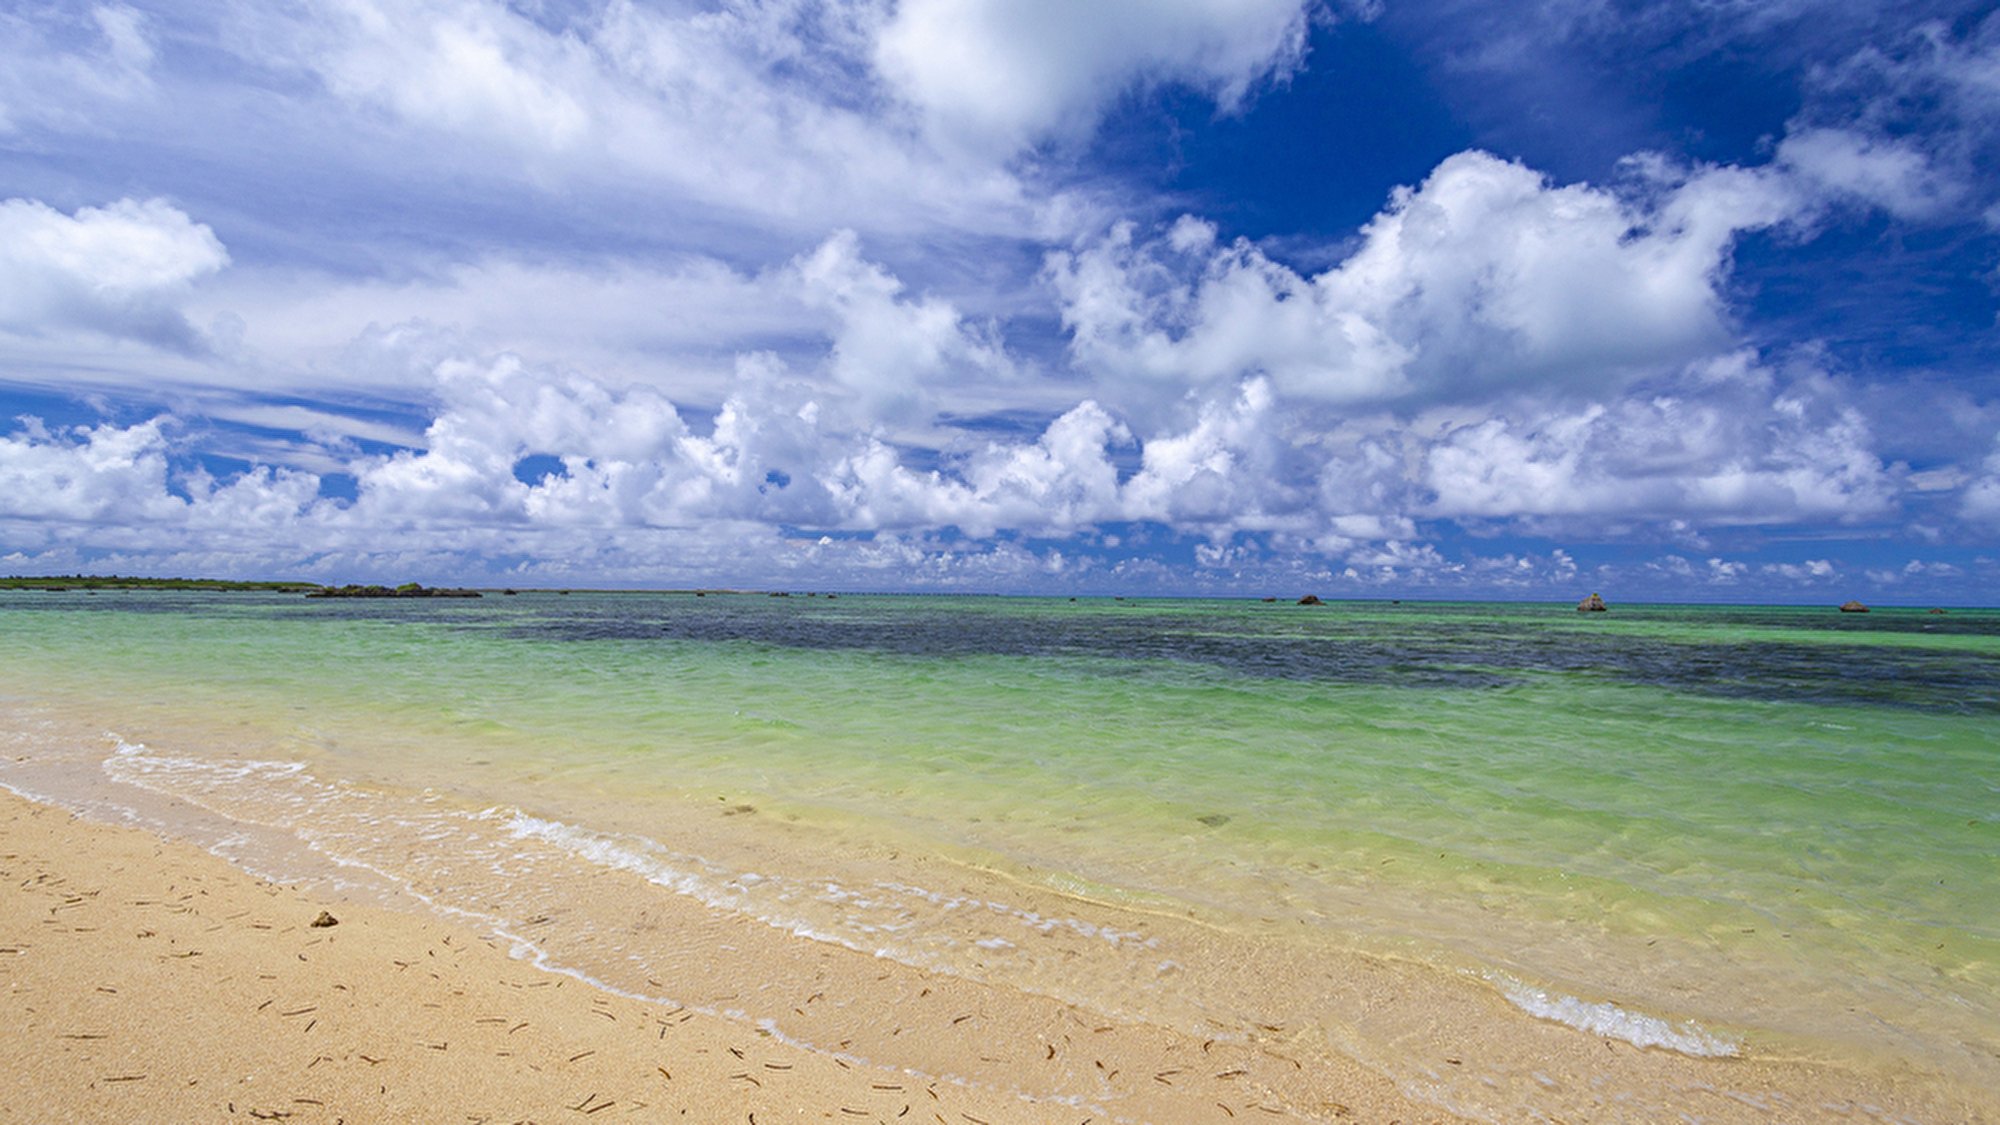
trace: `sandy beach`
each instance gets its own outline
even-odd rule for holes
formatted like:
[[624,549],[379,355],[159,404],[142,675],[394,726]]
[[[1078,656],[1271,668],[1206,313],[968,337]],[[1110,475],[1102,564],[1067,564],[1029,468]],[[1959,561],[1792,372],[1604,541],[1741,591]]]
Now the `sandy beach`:
[[[1040,1086],[1062,1093],[1039,1099],[792,1045],[726,1015],[620,996],[514,958],[504,942],[443,920],[362,903],[333,901],[259,879],[200,849],[0,793],[0,975],[4,975],[6,1050],[0,1053],[0,1120],[29,1122],[226,1120],[532,1122],[606,1120],[941,1122],[948,1125],[1107,1120],[1091,1103],[1106,1092],[1119,1092],[1119,1117],[1162,1121],[1324,1119],[1410,1124],[1455,1120],[1401,1098],[1378,1077],[1305,1075],[1276,1056],[1139,1027],[1120,1027],[1040,999],[938,978],[925,986],[885,967],[878,996],[800,995],[796,1001],[869,1022],[918,984],[922,1002],[907,1005],[911,1023],[962,1007],[968,1012],[907,1033],[933,1036],[942,1061],[956,1051],[1015,1056],[1046,1071]],[[1046,1017],[1046,1035],[1023,1043],[1008,1019],[1005,1039],[967,1033],[983,1014],[1009,1008]],[[1305,1090],[1325,1091],[1332,1076],[1341,1098],[1294,1112]],[[798,947],[798,958],[847,953]]]

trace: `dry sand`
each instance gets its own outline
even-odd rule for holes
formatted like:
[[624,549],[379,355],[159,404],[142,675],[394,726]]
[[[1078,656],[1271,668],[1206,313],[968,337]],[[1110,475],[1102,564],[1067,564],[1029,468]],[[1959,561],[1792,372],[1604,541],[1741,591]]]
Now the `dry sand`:
[[[1160,1121],[1312,1119],[1411,1124],[1454,1120],[1363,1073],[1287,1077],[1283,1059],[1142,1027],[1111,1027],[1089,1014],[1053,1006],[1037,1042],[981,1040],[960,1017],[910,1033],[1066,1076],[1033,1084],[1062,1092],[1039,1100],[795,1046],[725,1016],[616,995],[513,958],[501,942],[441,918],[319,897],[258,879],[206,851],[137,830],[82,821],[66,812],[0,792],[0,1122],[284,1121],[293,1122],[839,1121],[959,1125],[1108,1121],[1096,1097],[1119,1088],[1117,1118]],[[935,987],[960,992],[968,1010],[1049,1005],[1048,1000],[941,978]],[[897,1002],[893,996],[830,998],[857,1013]],[[1308,1087],[1317,1101],[1295,1113]],[[314,926],[324,910],[337,924]]]

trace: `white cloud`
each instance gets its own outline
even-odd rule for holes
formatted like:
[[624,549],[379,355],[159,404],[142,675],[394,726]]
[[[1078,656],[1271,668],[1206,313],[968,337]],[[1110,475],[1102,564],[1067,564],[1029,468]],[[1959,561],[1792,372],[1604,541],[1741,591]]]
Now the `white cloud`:
[[1291,488],[1277,475],[1277,438],[1271,429],[1271,415],[1277,403],[1268,382],[1254,378],[1244,383],[1232,401],[1206,403],[1192,428],[1183,434],[1161,434],[1144,443],[1141,469],[1126,485],[1123,499],[1124,517],[1183,527],[1210,527],[1226,535],[1239,530],[1263,530],[1273,526],[1272,513],[1297,506]]
[[1906,479],[1909,487],[1915,492],[1941,492],[1954,490],[1963,486],[1970,479],[1965,471],[1955,466],[1949,466],[1944,468],[1910,473]]
[[[1637,521],[1695,540],[1688,520],[1720,526],[1875,520],[1890,514],[1901,477],[1871,451],[1868,430],[1825,381],[1802,377],[1783,387],[1740,370],[1724,398],[1702,403],[1664,394],[1533,412],[1525,403],[1486,421],[1351,419],[1330,430],[1302,424],[1261,377],[1197,403],[1187,424],[1142,435],[1097,401],[1082,401],[1029,439],[992,441],[934,454],[938,468],[880,436],[867,418],[828,408],[824,387],[796,377],[773,356],[742,356],[735,390],[703,433],[667,397],[644,385],[617,390],[589,377],[532,366],[513,356],[445,358],[431,373],[440,408],[415,449],[364,457],[345,438],[361,428],[315,411],[238,410],[239,420],[319,432],[314,468],[333,462],[357,480],[357,499],[345,505],[319,499],[315,474],[260,467],[224,483],[187,470],[170,489],[169,440],[159,423],[62,435],[31,425],[6,442],[0,484],[24,499],[5,515],[49,524],[141,520],[154,541],[202,529],[229,529],[267,555],[281,544],[467,544],[548,557],[679,529],[756,540],[784,526],[925,536],[949,526],[979,542],[1003,533],[1075,539],[1094,528],[1139,524],[1205,539],[1206,565],[1240,567],[1261,552],[1338,558],[1369,582],[1397,582],[1417,573],[1513,587],[1560,564],[1484,563],[1468,578],[1419,534],[1418,520],[1492,521],[1601,538]],[[522,481],[515,470],[531,454],[555,458],[561,469]],[[1713,389],[1720,376],[1707,368],[1687,380]]]
[[1139,245],[1126,225],[1095,245],[1050,257],[1048,276],[1062,301],[1077,361],[1109,378],[1147,386],[1208,385],[1262,373],[1284,397],[1342,403],[1449,397],[1465,399],[1539,385],[1605,391],[1637,377],[1669,370],[1728,347],[1731,333],[1718,285],[1737,232],[1782,222],[1798,205],[1787,186],[1770,176],[1734,169],[1704,169],[1672,181],[1664,168],[1641,168],[1652,202],[1637,202],[1589,185],[1555,186],[1530,169],[1476,151],[1447,158],[1419,188],[1397,190],[1388,207],[1364,228],[1358,249],[1339,266],[1307,280],[1244,241],[1216,249],[1184,220],[1161,245]]
[[84,11],[64,11],[61,7],[20,5],[0,14],[0,135],[32,124],[87,130],[92,128],[91,110],[99,105],[141,98],[155,89],[151,73],[157,58],[145,15],[121,3],[93,5]]
[[860,413],[884,423],[925,426],[934,410],[975,411],[1013,402],[1017,371],[992,324],[971,321],[941,296],[910,294],[894,273],[862,255],[859,237],[839,231],[813,250],[758,274],[746,274],[712,258],[687,254],[644,266],[627,261],[534,262],[500,257],[453,265],[395,283],[243,268],[205,288],[191,307],[206,318],[240,317],[247,326],[237,341],[247,362],[212,372],[216,383],[269,390],[296,381],[301,390],[342,386],[378,394],[405,391],[448,355],[515,354],[531,366],[583,371],[608,386],[651,386],[684,402],[714,409],[736,389],[735,355],[769,351],[827,381],[826,398],[846,400]]
[[581,138],[593,125],[590,111],[568,87],[588,79],[589,65],[577,41],[548,35],[503,7],[467,0],[439,4],[399,0],[342,0],[322,6],[321,52],[314,61],[330,89],[344,97],[380,103],[408,119],[451,130],[468,130],[501,138],[519,137],[535,147],[559,149]]
[[919,108],[934,134],[952,144],[1006,154],[1043,138],[1079,140],[1093,128],[1104,105],[1134,84],[1181,82],[1212,95],[1225,110],[1238,105],[1257,82],[1287,76],[1302,62],[1311,4],[1295,0],[1102,0],[1091,3],[1039,0],[901,0],[877,39],[873,61],[895,90]]
[[167,490],[166,419],[155,419],[124,428],[107,425],[52,433],[36,418],[23,418],[21,429],[0,439],[0,520],[59,521],[69,523],[114,524],[175,519],[185,513],[186,504]]
[[1872,438],[1862,415],[1810,380],[1772,398],[1749,387],[1733,396],[1694,400],[1665,395],[1519,417],[1499,416],[1444,432],[1428,456],[1425,478],[1434,495],[1426,515],[1510,519],[1557,516],[1580,528],[1593,518],[1625,518],[1665,522],[1680,518],[1724,525],[1810,521],[1861,522],[1888,514],[1898,489],[1893,473],[1872,450]]
[[1908,142],[1885,138],[1872,138],[1841,129],[1809,129],[1788,135],[1778,148],[1778,162],[1821,192],[1855,199],[1881,208],[1900,218],[1923,220],[1943,214],[1961,193],[1959,185],[1941,176],[1928,157]]
[[[666,400],[643,388],[617,393],[579,377],[554,377],[504,358],[444,363],[437,374],[444,405],[421,450],[348,460],[360,493],[350,504],[320,498],[316,474],[260,466],[222,481],[177,461],[174,420],[53,431],[30,419],[0,443],[0,547],[6,569],[299,575],[329,580],[408,579],[516,584],[731,582],[852,588],[1078,589],[1262,588],[1331,594],[1391,589],[1569,595],[1579,588],[1729,589],[1731,598],[1841,582],[1848,571],[1831,557],[1753,562],[1669,555],[1648,563],[1583,569],[1567,551],[1447,555],[1415,532],[1407,512],[1348,515],[1309,488],[1291,493],[1300,506],[1276,512],[1256,492],[1288,495],[1267,455],[1285,442],[1271,423],[1269,389],[1255,382],[1208,406],[1196,424],[1143,443],[1140,469],[1122,484],[1111,454],[1134,443],[1129,430],[1101,406],[1085,401],[1031,440],[991,443],[940,472],[914,470],[896,449],[861,432],[821,430],[811,390],[757,356],[745,360],[744,393],[728,404],[705,435],[692,429]],[[1088,529],[1130,521],[1199,536],[1194,571],[1182,572],[1155,559],[1106,557],[1115,540]],[[1868,576],[1874,584],[1960,582],[1959,570],[1929,562]],[[514,479],[515,464],[527,453],[554,453],[563,467],[531,483]],[[875,533],[857,540],[834,536],[783,537],[787,526]],[[995,532],[1065,540],[1060,546],[1025,547]],[[1379,432],[1378,447],[1414,441],[1410,434]]]
[[1133,445],[1129,430],[1093,401],[1085,401],[1053,422],[1034,445],[993,445],[974,457],[964,471],[976,495],[987,497],[995,518],[981,522],[994,527],[1028,527],[1040,532],[1064,534],[1120,516],[1118,472],[1107,455],[1107,448]]
[[1965,488],[1960,508],[1961,514],[1967,520],[2000,528],[2000,441],[1996,441],[1994,451],[1985,458],[1980,471]]
[[858,236],[844,230],[792,264],[807,307],[829,309],[838,319],[829,365],[836,381],[858,395],[866,415],[886,421],[906,421],[929,416],[926,388],[937,384],[1006,381],[1013,369],[994,332],[968,327],[952,304],[937,298],[899,299],[904,285],[886,269],[861,257]]
[[349,439],[362,439],[392,445],[409,447],[422,444],[422,434],[399,426],[301,406],[221,403],[207,406],[204,411],[206,417],[272,430],[298,432],[317,442],[339,444]]
[[103,207],[83,207],[68,216],[37,200],[10,199],[0,203],[0,330],[29,336],[81,330],[188,351],[199,346],[199,335],[178,309],[193,283],[225,267],[230,258],[211,230],[163,200],[120,200]]
[[727,393],[731,350],[765,347],[774,339],[812,339],[824,331],[827,318],[802,307],[789,280],[777,274],[748,276],[712,258],[688,254],[642,263],[628,260],[536,261],[496,255],[450,265],[412,277],[352,279],[305,271],[238,266],[206,286],[187,306],[198,319],[235,316],[247,325],[238,342],[254,368],[224,367],[208,373],[213,382],[268,390],[294,384],[300,389],[359,388],[382,394],[410,386],[413,368],[420,376],[447,353],[463,350],[518,354],[534,362],[588,370],[611,383],[671,382],[678,393],[714,404]]
[[1403,579],[1414,573],[1434,579],[1439,576],[1462,573],[1466,564],[1449,562],[1430,544],[1392,541],[1359,548],[1346,555],[1346,576],[1378,584]]
[[1791,563],[1765,564],[1758,569],[1760,573],[1793,582],[1811,584],[1822,583],[1838,577],[1840,571],[1831,560],[1817,559],[1795,564]]
[[1867,578],[1878,586],[1892,587],[1913,581],[1936,580],[1940,579],[1949,581],[1964,578],[1967,572],[1961,567],[1945,561],[1912,559],[1901,568],[1870,568],[1865,571]]
[[[633,466],[654,466],[659,453],[670,452],[687,431],[671,403],[644,388],[620,397],[582,376],[552,378],[509,355],[490,362],[450,360],[438,366],[437,381],[446,406],[425,434],[427,447],[365,462],[357,474],[361,516],[398,522],[444,519],[506,523],[527,521],[532,512],[561,517],[558,522],[624,523],[645,498],[644,483],[633,477]],[[557,455],[574,462],[575,475],[532,487],[514,478],[515,463],[529,454]]]
[[842,527],[923,529],[952,526],[976,537],[989,537],[1002,528],[1037,534],[1068,535],[1088,525],[1121,518],[1117,470],[1106,454],[1107,447],[1129,443],[1129,433],[1094,402],[1085,402],[1053,422],[1036,442],[1008,445],[994,442],[968,456],[957,474],[915,471],[904,465],[894,448],[870,438],[839,458],[821,477],[837,503]]
[[1813,68],[1806,76],[1804,105],[1791,124],[1777,157],[1827,190],[1880,207],[1901,218],[1928,222],[1961,217],[1968,208],[1993,207],[1994,186],[1986,170],[2000,148],[2000,16],[1988,15],[1981,21],[1963,23],[1957,30],[1941,21],[1925,21],[1863,47],[1835,64]]
[[[1308,280],[1243,243],[1219,247],[1211,224],[1185,217],[1153,244],[1136,246],[1129,229],[1052,262],[1047,273],[1076,329],[1074,348],[1098,380],[1088,389],[1018,367],[993,325],[970,322],[949,299],[911,291],[847,231],[758,276],[695,258],[663,271],[594,273],[500,261],[448,270],[429,282],[268,293],[244,345],[303,349],[310,323],[335,322],[314,344],[322,358],[403,383],[434,410],[424,434],[305,407],[232,402],[213,417],[303,435],[287,464],[354,476],[353,503],[322,501],[314,473],[260,467],[222,483],[191,469],[173,478],[163,431],[109,428],[88,439],[24,430],[8,449],[21,487],[51,497],[35,532],[143,509],[154,542],[197,530],[258,543],[257,558],[291,543],[330,552],[390,536],[418,551],[595,552],[625,560],[623,544],[709,528],[727,542],[762,542],[783,526],[902,536],[903,548],[826,547],[853,565],[884,560],[944,527],[984,542],[1004,533],[1074,538],[1095,528],[1134,523],[1202,538],[1203,565],[1246,574],[1261,552],[1337,558],[1362,582],[1438,581],[1515,588],[1559,579],[1564,564],[1514,555],[1474,562],[1447,561],[1421,534],[1419,520],[1605,536],[1648,524],[1674,542],[1701,543],[1694,527],[1873,521],[1892,513],[1899,489],[1932,487],[1955,469],[1912,475],[1879,459],[1867,424],[1823,376],[1776,376],[1747,351],[1728,351],[1715,285],[1736,230],[1782,219],[1791,197],[1761,176],[1714,169],[1676,178],[1641,169],[1650,204],[1584,186],[1556,187],[1521,166],[1470,153],[1450,160],[1371,223],[1350,259]],[[165,203],[124,203],[71,217],[19,200],[6,216],[43,236],[11,251],[72,291],[170,306],[228,258],[211,233]],[[653,377],[590,370],[477,345],[470,334],[511,309],[529,340],[613,334],[653,316],[667,368]],[[1074,396],[1037,435],[988,441],[937,422],[968,385]],[[736,345],[729,372],[693,379],[674,359],[706,344]],[[563,327],[546,310],[569,284],[600,305]],[[336,351],[341,332],[399,308],[449,319],[366,328]],[[684,415],[675,398],[697,385],[714,389],[717,412]],[[515,469],[528,455],[554,456],[562,469],[524,482]],[[361,456],[355,437],[405,445],[390,456]],[[790,340],[788,356],[743,346],[773,333]],[[1006,564],[1021,574],[1057,563],[1035,554]],[[1965,511],[1977,516],[1987,494],[1975,481]],[[1708,582],[1744,577],[1712,563]]]
[[[949,229],[1020,234],[1032,227],[1045,200],[1030,199],[1000,154],[971,159],[940,152],[883,106],[888,96],[871,70],[872,37],[885,18],[873,0],[802,5],[783,0],[752,0],[716,6],[659,6],[620,0],[594,0],[557,10],[482,0],[319,0],[299,6],[232,5],[224,44],[250,66],[306,76],[326,95],[299,101],[316,130],[352,154],[342,173],[363,169],[398,184],[420,168],[438,176],[530,187],[560,200],[577,192],[626,214],[665,207],[705,225],[723,221],[748,240],[861,223],[877,230]],[[370,167],[385,139],[401,163]]]
[[[1132,551],[1148,537],[1195,537],[1206,569],[1352,570],[1355,582],[1530,583],[1577,576],[1575,563],[1518,550],[1448,560],[1430,539],[1440,531],[1651,538],[1689,556],[1658,571],[1691,584],[1762,581],[1719,528],[1869,522],[1947,539],[2000,524],[2000,460],[1908,471],[1839,385],[1767,371],[1730,308],[1732,253],[1745,232],[1798,224],[1844,200],[1924,222],[1983,209],[2000,97],[2000,25],[1927,29],[1812,74],[1802,110],[1763,168],[1690,166],[1639,156],[1604,183],[1564,182],[1477,150],[1448,157],[1341,243],[1285,257],[1285,242],[1232,242],[1207,218],[1112,223],[1160,204],[1087,143],[1119,100],[1171,90],[1233,112],[1301,71],[1318,0],[664,0],[310,0],[131,7],[83,0],[0,11],[0,121],[43,198],[0,202],[0,364],[16,384],[75,396],[115,388],[188,420],[57,431],[27,426],[4,440],[7,541],[203,558],[201,543],[236,543],[244,558],[468,560],[488,551],[581,575],[677,558],[928,575],[941,582],[1089,570],[1092,551]],[[1560,3],[1513,25],[1610,35],[1602,5]],[[219,480],[192,467],[224,445],[257,467]],[[318,473],[356,479],[352,503],[321,500]],[[1897,504],[1913,494],[1940,528],[1915,531]],[[1066,538],[1062,553],[1000,544],[1014,536]],[[562,468],[526,482],[513,473],[532,454]]]
[[[842,511],[843,527],[956,527],[981,538],[1003,529],[1042,535],[1070,535],[1083,528],[1110,523],[1150,522],[1223,542],[1236,534],[1274,530],[1305,538],[1328,534],[1347,514],[1329,520],[1311,509],[1312,483],[1287,481],[1280,465],[1284,443],[1273,422],[1274,399],[1266,382],[1252,379],[1229,398],[1208,402],[1186,430],[1157,434],[1139,443],[1128,427],[1094,401],[1085,401],[1053,421],[1035,442],[993,443],[964,455],[952,473],[911,471],[888,444],[873,440],[840,458],[827,480]],[[1139,469],[1122,483],[1111,451],[1139,445]],[[1375,531],[1384,526],[1379,519],[1364,516],[1356,530]]]
[[1728,561],[1718,557],[1707,559],[1708,579],[1711,583],[1719,585],[1733,585],[1741,581],[1749,569],[1746,563]]

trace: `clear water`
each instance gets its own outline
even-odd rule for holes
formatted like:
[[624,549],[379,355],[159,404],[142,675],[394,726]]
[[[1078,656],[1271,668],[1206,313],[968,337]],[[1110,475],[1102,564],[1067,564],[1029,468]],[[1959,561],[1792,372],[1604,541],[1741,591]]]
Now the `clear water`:
[[[1536,1018],[1685,1055],[1805,1057],[1935,1076],[1974,1090],[2000,1084],[2000,612],[1619,606],[1609,615],[1541,605],[1362,604],[576,593],[445,601],[326,601],[274,595],[0,592],[0,700],[14,709],[17,745],[36,751],[35,716],[85,717],[112,735],[89,750],[107,776],[306,840],[314,850],[485,917],[524,926],[576,865],[639,872],[659,887],[796,932],[1161,1022],[1311,1021],[1333,1045],[1461,1112],[1508,1115],[1473,1083],[1431,1085],[1398,1046],[1420,1032],[1286,984],[1200,969],[1163,983],[1161,946],[1131,919],[1189,918],[1224,963],[1360,955],[1423,964]],[[1086,964],[1039,956],[1028,937],[1056,926],[1093,937]],[[619,960],[579,921],[565,956],[605,980]],[[912,877],[905,854],[937,864]]]

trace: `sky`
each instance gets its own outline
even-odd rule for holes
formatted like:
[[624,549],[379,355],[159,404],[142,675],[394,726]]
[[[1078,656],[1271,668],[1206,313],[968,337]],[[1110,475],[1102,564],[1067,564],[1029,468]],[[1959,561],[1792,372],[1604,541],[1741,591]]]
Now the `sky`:
[[2000,602],[2000,22],[1987,4],[1918,0],[431,0],[21,0],[0,10],[0,574],[100,573],[531,586],[1528,599],[1968,605]]

